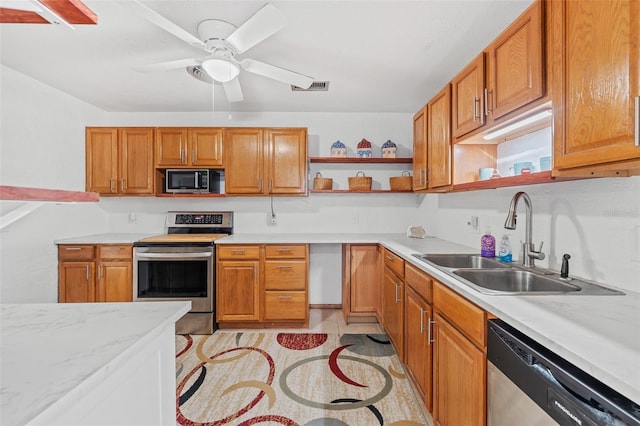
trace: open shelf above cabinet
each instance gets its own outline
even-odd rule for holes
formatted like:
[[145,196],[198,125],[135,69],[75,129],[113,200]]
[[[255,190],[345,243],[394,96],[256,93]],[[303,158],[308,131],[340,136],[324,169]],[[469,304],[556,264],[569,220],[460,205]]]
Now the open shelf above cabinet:
[[347,157],[310,157],[309,159],[310,163],[348,163],[357,164],[364,163],[364,164],[368,163],[372,164],[373,163],[381,164],[385,163],[394,164],[411,164],[413,160],[412,158],[369,158]]

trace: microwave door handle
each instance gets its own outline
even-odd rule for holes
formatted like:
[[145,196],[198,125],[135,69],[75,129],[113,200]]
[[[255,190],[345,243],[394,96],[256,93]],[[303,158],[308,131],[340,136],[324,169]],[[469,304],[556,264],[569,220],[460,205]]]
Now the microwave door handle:
[[206,258],[212,256],[212,252],[198,252],[194,253],[138,253],[134,256],[137,258],[148,259],[173,259],[196,258]]
[[198,172],[194,172],[194,179],[195,183],[194,185],[195,189],[199,189],[199,179]]

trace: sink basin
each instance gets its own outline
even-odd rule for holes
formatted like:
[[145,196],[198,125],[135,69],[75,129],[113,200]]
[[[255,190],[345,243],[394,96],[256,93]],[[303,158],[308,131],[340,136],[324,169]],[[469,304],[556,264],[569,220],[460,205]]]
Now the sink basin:
[[438,266],[449,268],[472,268],[476,269],[497,268],[509,268],[510,266],[491,258],[487,258],[472,254],[426,254],[422,255],[414,254],[415,257],[424,261],[430,262]]
[[528,271],[513,269],[490,270],[474,269],[460,269],[452,271],[454,274],[469,281],[477,286],[479,291],[490,294],[501,293],[567,293],[581,291],[580,287],[551,278],[533,273]]

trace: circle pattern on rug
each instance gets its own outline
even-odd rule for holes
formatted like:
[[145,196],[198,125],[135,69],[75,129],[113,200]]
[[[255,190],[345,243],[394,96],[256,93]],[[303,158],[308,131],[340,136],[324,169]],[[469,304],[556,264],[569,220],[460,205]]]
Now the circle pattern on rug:
[[359,355],[375,357],[384,357],[396,354],[387,335],[381,334],[369,334],[365,335],[359,334],[345,334],[340,337],[340,345],[350,345],[348,351]]
[[309,350],[320,346],[326,342],[328,335],[321,333],[278,333],[277,337],[277,341],[282,347],[293,350]]

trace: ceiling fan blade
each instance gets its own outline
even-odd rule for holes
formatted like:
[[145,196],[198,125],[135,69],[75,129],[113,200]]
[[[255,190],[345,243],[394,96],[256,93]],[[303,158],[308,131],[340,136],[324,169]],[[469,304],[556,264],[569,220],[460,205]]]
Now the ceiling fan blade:
[[243,93],[240,84],[239,80],[237,77],[232,80],[222,84],[228,101],[231,102],[239,102],[244,100]]
[[287,23],[285,16],[273,5],[267,3],[229,36],[224,40],[239,53],[241,53],[249,49],[275,33],[285,27]]
[[291,84],[306,89],[310,87],[313,82],[313,78],[308,76],[291,71],[251,59],[245,59],[240,62],[243,69],[247,71],[289,84]]
[[205,45],[201,40],[177,25],[148,7],[137,0],[131,0],[120,3],[141,17],[149,21],[157,26],[189,44],[193,46],[205,49]]
[[191,66],[199,65],[200,61],[194,58],[187,59],[183,59],[150,64],[135,67],[136,70],[142,72],[150,72],[167,71],[181,68],[185,68]]

